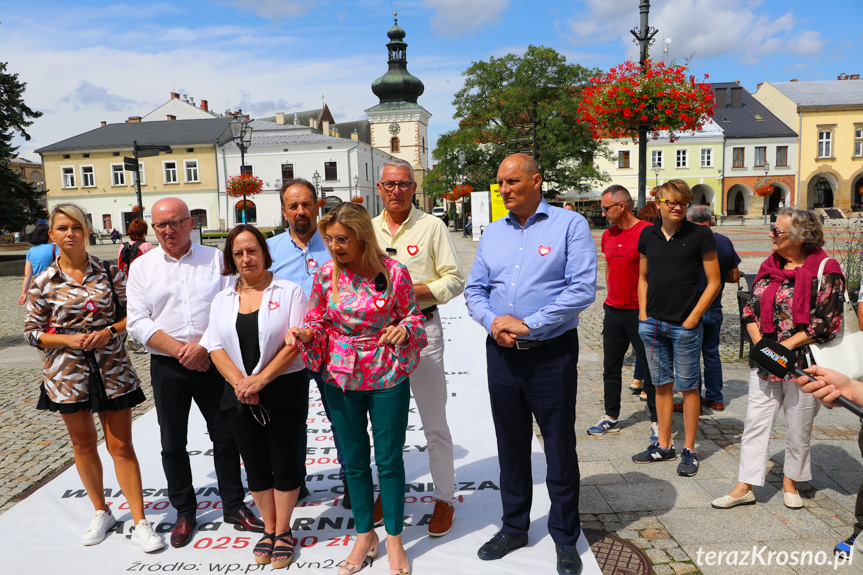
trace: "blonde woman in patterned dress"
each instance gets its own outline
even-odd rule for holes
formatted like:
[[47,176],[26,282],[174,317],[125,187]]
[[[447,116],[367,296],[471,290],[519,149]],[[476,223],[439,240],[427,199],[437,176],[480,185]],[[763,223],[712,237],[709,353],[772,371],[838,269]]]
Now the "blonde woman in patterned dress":
[[164,542],[145,519],[140,468],[133,445],[131,407],[145,401],[139,379],[132,366],[120,335],[125,332],[126,319],[115,321],[115,298],[125,307],[125,276],[116,266],[90,255],[86,243],[90,230],[84,212],[75,204],[59,204],[52,210],[49,221],[51,240],[57,245],[60,255],[34,282],[29,294],[25,333],[28,342],[46,352],[43,381],[37,409],[61,413],[73,445],[76,467],[96,512],[83,538],[84,545],[99,544],[116,522],[104,498],[102,463],[97,452],[98,437],[92,413],[98,414],[104,431],[108,450],[113,460],[118,482],[128,502],[134,523],[131,540],[148,553],[164,548]]

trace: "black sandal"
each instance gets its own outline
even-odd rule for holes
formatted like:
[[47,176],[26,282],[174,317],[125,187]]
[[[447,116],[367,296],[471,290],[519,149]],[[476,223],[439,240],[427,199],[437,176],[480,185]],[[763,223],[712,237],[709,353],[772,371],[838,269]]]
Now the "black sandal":
[[255,546],[253,552],[256,563],[260,565],[265,565],[270,563],[273,552],[275,534],[264,532],[263,536]]
[[276,546],[280,543],[286,544],[284,546],[278,547],[274,546],[272,554],[272,564],[273,569],[279,569],[288,566],[292,561],[294,549],[294,542],[291,531],[289,531],[276,536]]

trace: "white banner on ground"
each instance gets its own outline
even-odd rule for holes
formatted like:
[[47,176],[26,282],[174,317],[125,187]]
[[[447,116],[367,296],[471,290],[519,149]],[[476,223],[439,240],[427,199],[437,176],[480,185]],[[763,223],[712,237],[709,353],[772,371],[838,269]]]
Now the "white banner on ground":
[[[424,575],[463,573],[554,573],[555,549],[547,531],[548,495],[544,483],[546,462],[537,439],[533,443],[534,489],[530,544],[500,560],[489,562],[478,560],[476,550],[500,528],[499,470],[487,388],[483,329],[469,319],[462,297],[441,308],[445,333],[449,391],[448,418],[455,444],[457,494],[455,522],[451,533],[441,538],[427,537],[427,526],[433,507],[433,490],[420,418],[412,401],[404,455],[407,481],[403,539],[415,574]],[[185,547],[146,555],[129,541],[133,521],[115,479],[111,458],[101,445],[106,497],[119,523],[101,544],[85,548],[80,540],[94,512],[73,466],[0,517],[3,573],[50,574],[58,573],[111,575],[132,572],[235,573],[272,571],[272,567],[255,565],[251,550],[261,535],[239,531],[223,521],[204,418],[194,408],[189,427],[189,447],[198,497],[198,523],[192,541]],[[311,497],[301,502],[293,514],[293,535],[299,541],[291,570],[307,573],[332,573],[350,550],[354,528],[351,512],[340,506],[335,451],[317,389],[311,385],[307,460]],[[141,461],[147,518],[168,541],[176,514],[169,504],[160,459],[159,431],[154,410],[134,422],[135,447]],[[602,575],[583,535],[577,546],[585,565],[584,575]],[[384,544],[385,530],[379,527],[380,555],[363,573],[389,574]]]

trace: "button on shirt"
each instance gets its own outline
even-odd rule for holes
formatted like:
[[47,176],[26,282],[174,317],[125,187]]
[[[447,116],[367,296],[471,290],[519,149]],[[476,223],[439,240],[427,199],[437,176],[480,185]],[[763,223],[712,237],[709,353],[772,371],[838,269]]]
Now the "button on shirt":
[[273,262],[270,271],[281,277],[289,280],[300,286],[307,297],[310,296],[315,272],[325,263],[332,259],[329,251],[323,242],[320,234],[316,231],[307,244],[305,250],[297,245],[289,231],[267,239],[268,246]]
[[596,248],[586,220],[580,214],[549,206],[544,198],[523,227],[512,213],[486,227],[478,247],[465,292],[466,302],[471,316],[490,333],[492,321],[499,316],[510,315],[525,322],[531,331],[523,340],[548,340],[577,327],[579,313],[595,300],[597,260]]
[[465,279],[456,254],[455,246],[442,220],[434,216],[422,212],[412,206],[407,219],[401,225],[394,236],[391,232],[384,211],[373,220],[375,232],[381,249],[394,248],[397,252],[387,254],[408,268],[413,284],[425,284],[433,294],[433,299],[419,301],[420,308],[446,303],[464,291]]
[[[234,281],[230,276],[222,276],[222,252],[214,248],[192,243],[188,252],[178,259],[171,257],[160,246],[136,259],[134,265],[130,266],[127,287],[127,328],[132,338],[145,343],[159,330],[184,344],[200,340],[208,325],[211,304],[216,295]],[[149,353],[165,355],[148,347]]]

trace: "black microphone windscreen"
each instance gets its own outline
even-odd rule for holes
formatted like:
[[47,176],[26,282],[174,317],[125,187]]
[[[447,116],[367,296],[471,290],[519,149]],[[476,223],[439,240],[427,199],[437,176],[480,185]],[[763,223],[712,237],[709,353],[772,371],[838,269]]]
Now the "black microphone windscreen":
[[753,348],[750,357],[755,363],[776,377],[785,378],[794,366],[796,359],[795,354],[778,342],[763,337]]

